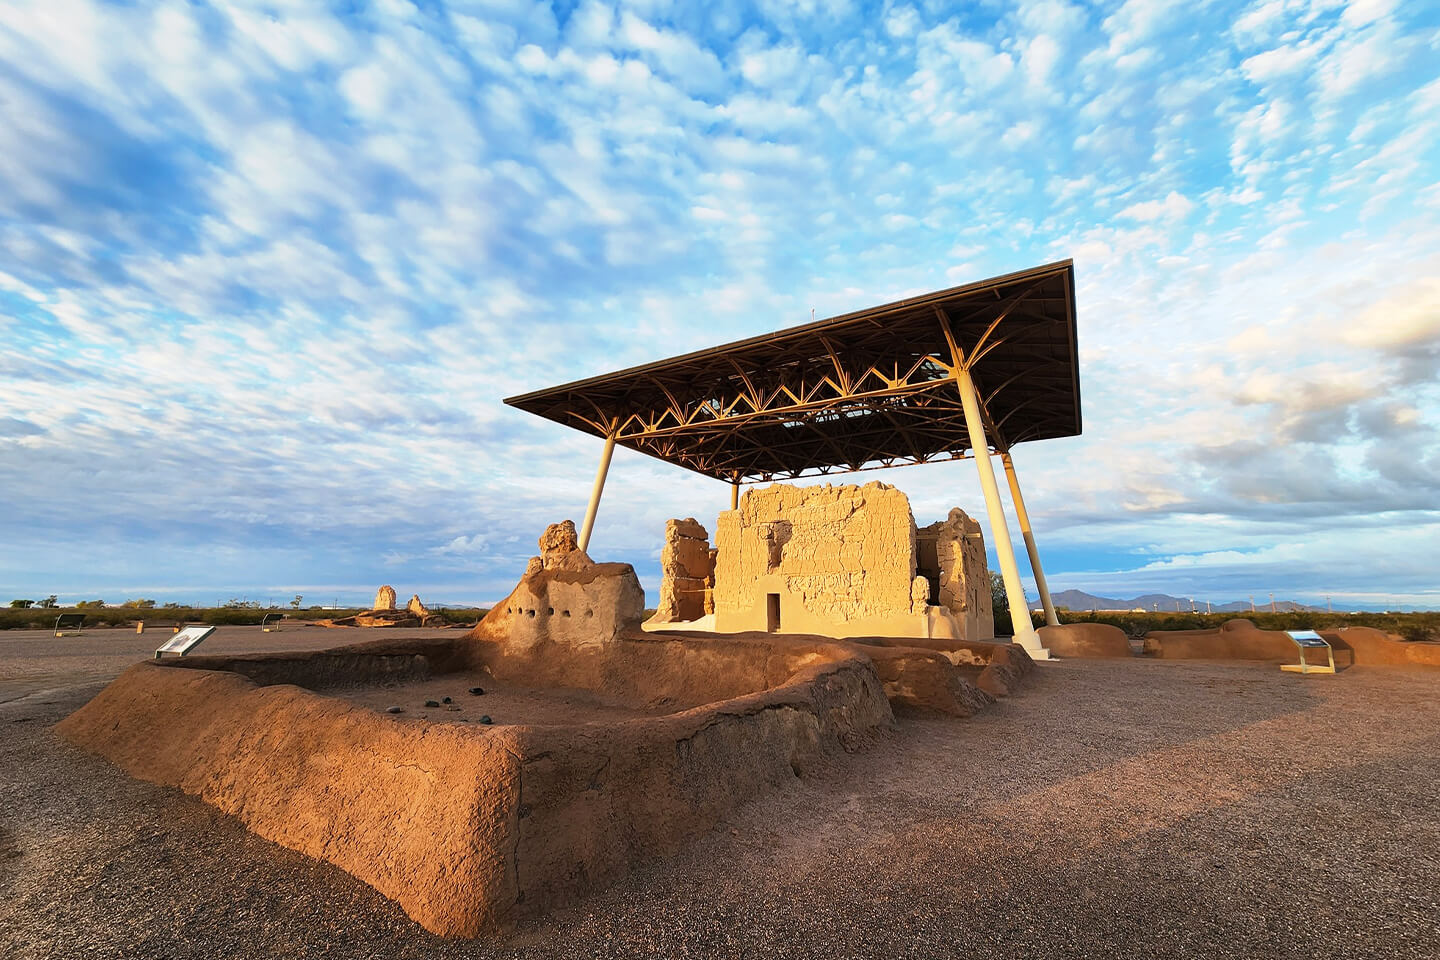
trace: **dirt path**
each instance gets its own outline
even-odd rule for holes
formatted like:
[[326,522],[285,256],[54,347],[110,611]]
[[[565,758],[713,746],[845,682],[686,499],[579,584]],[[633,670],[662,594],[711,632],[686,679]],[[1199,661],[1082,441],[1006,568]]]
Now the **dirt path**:
[[48,727],[94,692],[97,685],[0,704],[0,956],[20,958],[324,956],[328,958],[541,956],[726,957],[1431,957],[1440,938],[1440,671],[1356,668],[1334,677],[1297,677],[1263,665],[1138,661],[1041,664],[1021,694],[970,720],[910,716],[880,743],[785,791],[751,804],[678,857],[643,868],[617,885],[497,942],[444,941],[427,934],[378,894],[338,870],[257,839],[232,820],[177,792],[137,782],[57,741]]

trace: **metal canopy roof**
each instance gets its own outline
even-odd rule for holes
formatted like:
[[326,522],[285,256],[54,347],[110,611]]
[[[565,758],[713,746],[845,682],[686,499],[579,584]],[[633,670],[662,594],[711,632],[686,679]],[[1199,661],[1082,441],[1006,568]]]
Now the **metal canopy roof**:
[[669,462],[729,482],[763,481],[963,458],[971,448],[955,378],[956,364],[968,369],[979,393],[991,445],[1003,450],[1022,442],[1080,434],[1081,423],[1072,260],[1063,261],[799,326],[689,354],[506,399],[507,404]]

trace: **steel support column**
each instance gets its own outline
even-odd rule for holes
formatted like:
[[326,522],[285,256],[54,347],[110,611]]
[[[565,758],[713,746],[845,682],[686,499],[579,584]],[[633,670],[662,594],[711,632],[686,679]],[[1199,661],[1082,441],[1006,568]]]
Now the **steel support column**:
[[731,493],[731,510],[738,509],[740,487],[739,483],[733,483]]
[[591,538],[600,500],[610,465],[616,441],[613,431],[607,438],[598,468],[582,529],[579,535],[578,546],[583,551],[587,550]]
[[1059,621],[1048,587],[1033,534],[1027,510],[1025,506],[1010,453],[1006,451],[1000,456],[1006,474],[1023,539],[1025,543],[1040,599],[1045,611],[1047,624],[1053,626],[1059,625]]
[[966,426],[980,476],[991,532],[1005,587],[1007,604],[1010,609],[1014,641],[1024,646],[1029,654],[1036,659],[1049,659],[1049,652],[1043,646],[1033,626],[1025,599],[1006,519],[991,461],[978,397],[971,377],[963,364],[955,364],[955,377],[961,397]]

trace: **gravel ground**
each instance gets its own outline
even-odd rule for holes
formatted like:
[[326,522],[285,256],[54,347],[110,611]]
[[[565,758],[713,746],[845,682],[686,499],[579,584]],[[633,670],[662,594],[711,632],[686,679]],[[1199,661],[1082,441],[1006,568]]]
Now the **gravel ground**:
[[748,805],[677,858],[640,868],[619,884],[496,941],[445,941],[412,924],[397,907],[345,873],[249,835],[237,822],[178,792],[134,781],[56,739],[49,727],[100,688],[93,683],[0,703],[0,958],[325,957],[329,958],[562,957],[1437,957],[1440,945],[1440,671],[1353,667],[1333,677],[1299,677],[1266,665],[1137,660],[1041,663],[1019,693],[969,721],[906,715],[892,734],[823,774]]
[[[52,631],[0,631],[0,703],[80,684],[109,680],[138,660],[152,658],[156,649],[174,635],[171,626],[158,626],[138,635],[133,628],[102,628],[85,630],[78,636],[56,638]],[[324,628],[312,624],[286,623],[279,631],[264,632],[257,626],[221,626],[195,650],[196,654],[237,654],[319,649],[372,640],[444,635],[432,629],[388,629]]]

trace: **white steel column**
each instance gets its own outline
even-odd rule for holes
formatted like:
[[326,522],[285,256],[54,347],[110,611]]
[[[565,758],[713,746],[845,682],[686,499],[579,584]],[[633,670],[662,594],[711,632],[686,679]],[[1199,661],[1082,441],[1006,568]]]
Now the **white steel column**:
[[586,552],[590,541],[599,504],[615,445],[615,437],[612,433],[606,440],[583,525],[578,540],[579,549]]
[[1029,558],[1040,598],[1045,611],[1047,624],[1053,626],[1060,625],[1050,594],[1038,552],[1010,453],[1006,451],[1001,457],[1011,492],[1018,520]]
[[990,456],[978,399],[972,379],[963,365],[956,364],[955,375],[961,397],[967,429],[979,473],[993,539],[1005,587],[1007,604],[1010,609],[1014,640],[1024,646],[1030,655],[1038,659],[1049,659],[1049,652],[1043,646],[1032,624],[1021,582]]

